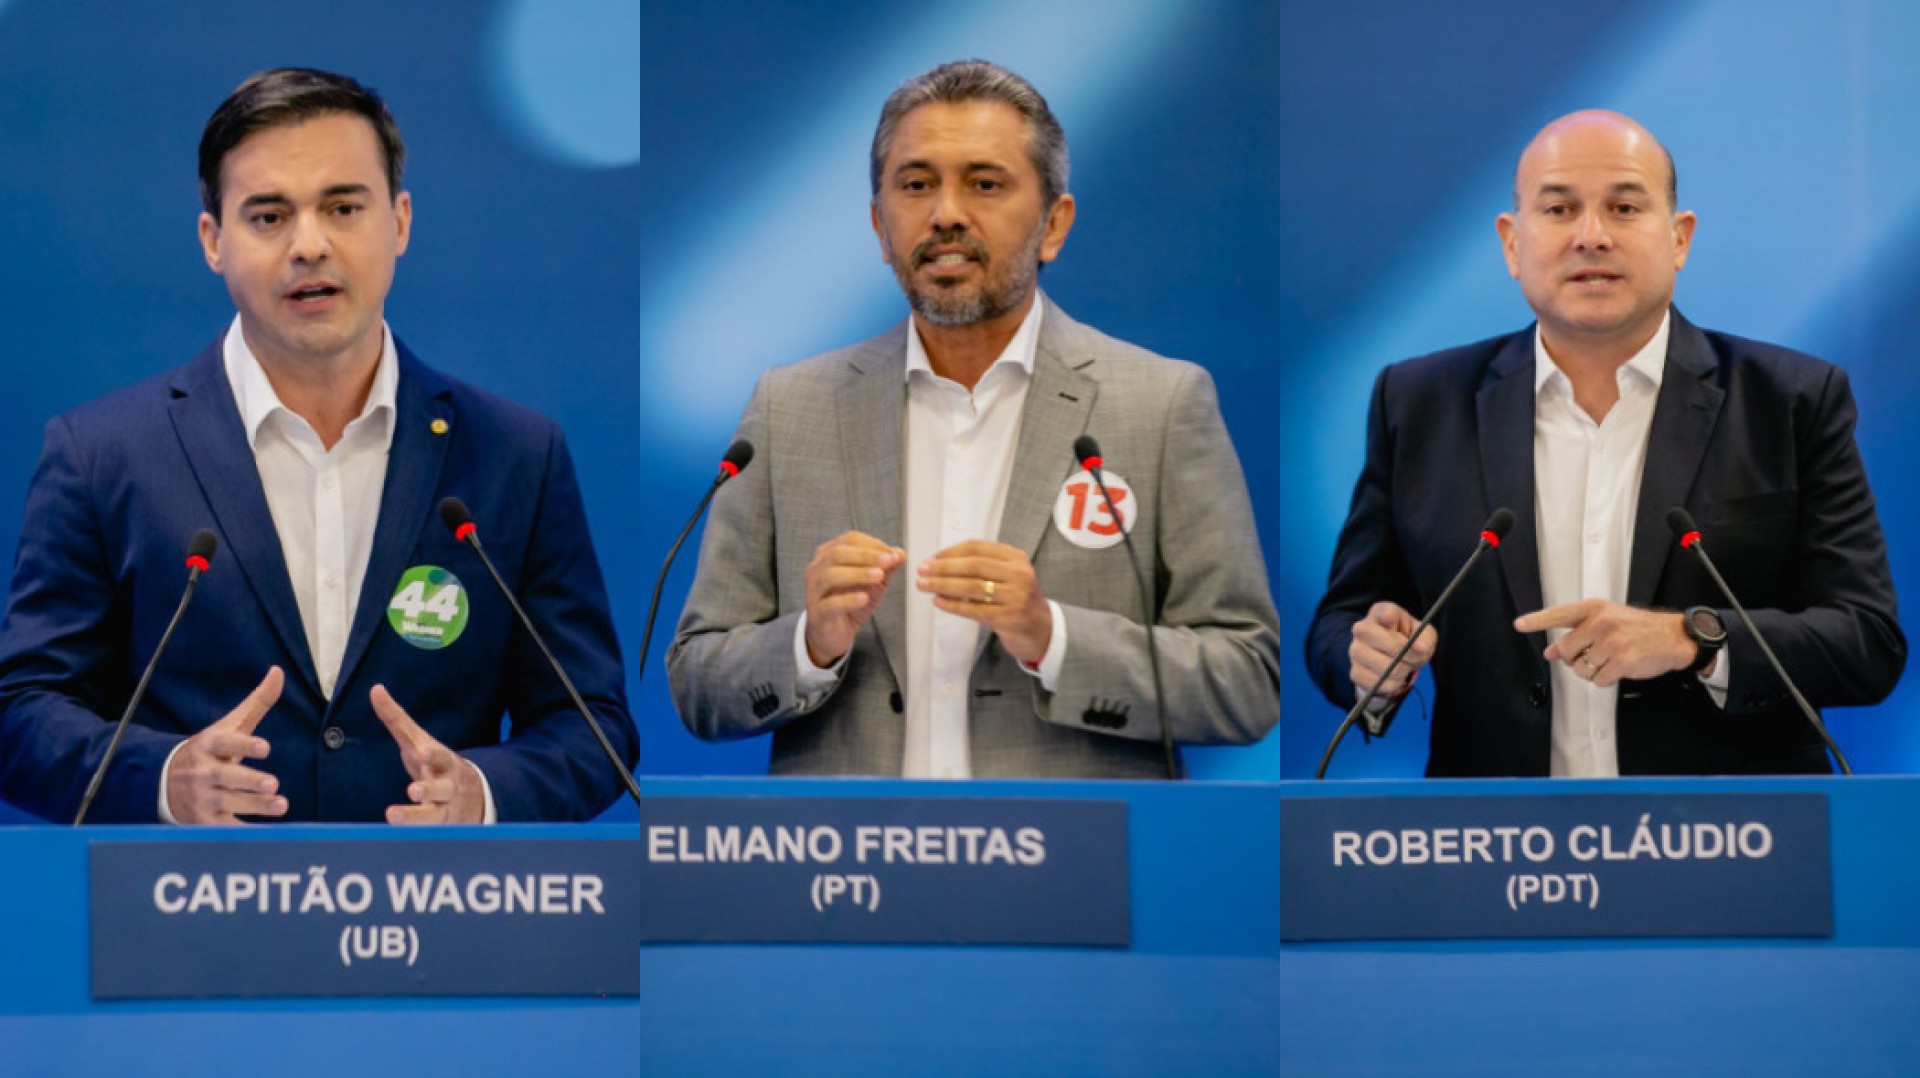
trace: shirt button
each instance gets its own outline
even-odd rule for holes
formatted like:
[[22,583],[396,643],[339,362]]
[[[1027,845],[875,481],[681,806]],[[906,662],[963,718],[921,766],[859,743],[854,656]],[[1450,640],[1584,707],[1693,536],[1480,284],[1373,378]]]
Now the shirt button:
[[955,517],[948,522],[948,527],[951,531],[958,532],[964,530],[964,521]]
[[323,579],[323,586],[326,590],[331,591],[337,589],[338,585],[338,578],[332,575],[329,575]]
[[955,444],[960,448],[967,448],[971,443],[970,437],[964,436],[957,438]]
[[950,681],[941,683],[940,691],[943,697],[952,698],[956,693],[956,687],[954,683]]
[[331,473],[322,476],[320,483],[322,489],[330,491],[334,489],[336,485],[336,477]]
[[337,751],[343,747],[346,741],[346,737],[343,730],[336,726],[329,726],[323,730],[322,740],[325,747],[331,751]]
[[1587,538],[1588,543],[1598,543],[1602,541],[1604,537],[1603,532],[1598,529],[1588,531]]

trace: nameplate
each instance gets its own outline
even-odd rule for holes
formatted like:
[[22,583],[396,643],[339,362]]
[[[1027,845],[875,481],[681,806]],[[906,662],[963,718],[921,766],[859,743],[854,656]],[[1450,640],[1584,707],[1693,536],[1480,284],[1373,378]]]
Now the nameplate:
[[1612,937],[1823,937],[1832,935],[1832,882],[1827,798],[1818,794],[1636,794],[1282,799],[1281,808],[1281,926],[1285,941],[1393,939]]
[[638,996],[639,850],[633,840],[490,840],[93,842],[89,845],[93,998],[98,999],[419,996]]
[[641,809],[646,911],[642,932],[648,942],[928,943],[1128,946],[1130,937],[1126,803],[1120,801],[951,799],[702,798],[648,798]]

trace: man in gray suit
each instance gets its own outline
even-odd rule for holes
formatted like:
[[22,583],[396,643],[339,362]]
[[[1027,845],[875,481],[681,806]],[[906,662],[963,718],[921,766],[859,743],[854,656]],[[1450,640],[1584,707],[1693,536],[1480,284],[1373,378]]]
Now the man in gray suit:
[[[1154,355],[1074,322],[1037,291],[1038,266],[1058,256],[1074,220],[1064,134],[1042,96],[1017,75],[986,62],[947,63],[902,85],[884,105],[871,150],[872,226],[914,313],[885,336],[763,374],[737,432],[758,447],[758,463],[720,491],[668,663],[677,710],[691,731],[713,741],[773,732],[772,772],[956,778],[978,776],[1153,777],[1166,773],[1146,632],[1153,628],[1172,739],[1184,743],[1253,743],[1278,721],[1277,624],[1243,478],[1204,369]],[[1083,433],[1103,447],[1111,511],[1072,452]],[[1121,537],[1125,528],[1149,568],[1154,606],[1147,610]]]

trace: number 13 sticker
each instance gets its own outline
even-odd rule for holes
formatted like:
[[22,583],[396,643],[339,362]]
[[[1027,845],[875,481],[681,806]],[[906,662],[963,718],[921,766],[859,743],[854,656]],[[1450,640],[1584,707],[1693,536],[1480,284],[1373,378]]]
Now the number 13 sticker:
[[1090,473],[1082,469],[1069,476],[1056,499],[1053,516],[1056,527],[1067,540],[1084,549],[1103,549],[1121,543],[1123,532],[1132,530],[1136,504],[1130,483],[1113,471],[1103,469],[1102,476],[1114,503],[1111,510]]

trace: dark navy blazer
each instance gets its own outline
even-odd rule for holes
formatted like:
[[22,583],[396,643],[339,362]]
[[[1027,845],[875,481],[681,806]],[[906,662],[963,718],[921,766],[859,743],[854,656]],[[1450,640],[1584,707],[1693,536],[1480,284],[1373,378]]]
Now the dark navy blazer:
[[[1696,328],[1675,311],[1637,504],[1627,597],[1630,605],[1678,610],[1699,604],[1717,609],[1729,633],[1729,700],[1718,708],[1692,674],[1621,683],[1616,740],[1622,774],[1830,771],[1823,747],[1695,556],[1679,549],[1665,519],[1670,507],[1686,507],[1703,531],[1705,547],[1807,698],[1817,707],[1877,702],[1891,692],[1907,659],[1885,544],[1854,436],[1856,408],[1842,368],[1786,349]],[[1506,542],[1467,578],[1437,620],[1429,775],[1546,775],[1549,769],[1551,695],[1544,634],[1517,634],[1512,619],[1542,606],[1534,491],[1534,332],[1529,330],[1389,366],[1376,381],[1368,422],[1366,461],[1336,550],[1329,585],[1307,637],[1308,667],[1325,695],[1344,710],[1353,703],[1348,647],[1352,624],[1378,599],[1422,613],[1466,558],[1494,507],[1510,507],[1518,519]]]
[[[439,523],[436,505],[449,494],[467,501],[488,551],[627,762],[637,757],[637,736],[625,702],[622,661],[572,464],[558,426],[545,417],[436,372],[401,345],[394,432],[373,547],[332,700],[322,695],[278,538],[216,342],[186,366],[79,407],[50,421],[29,493],[0,646],[0,798],[50,820],[69,820],[185,584],[184,551],[197,528],[214,530],[220,547],[114,759],[89,821],[154,822],[162,764],[177,743],[229,712],[276,663],[286,672],[284,693],[257,729],[273,749],[257,766],[277,776],[293,821],[378,821],[409,784],[397,747],[370,707],[369,689],[381,682],[430,734],[475,763],[487,777],[500,821],[586,819],[607,807],[621,789],[594,738],[475,555]],[[442,650],[421,650],[390,627],[386,607],[404,570],[421,564],[451,570],[466,591],[470,617],[462,635]]]

